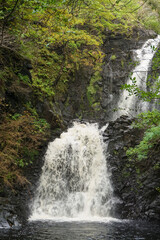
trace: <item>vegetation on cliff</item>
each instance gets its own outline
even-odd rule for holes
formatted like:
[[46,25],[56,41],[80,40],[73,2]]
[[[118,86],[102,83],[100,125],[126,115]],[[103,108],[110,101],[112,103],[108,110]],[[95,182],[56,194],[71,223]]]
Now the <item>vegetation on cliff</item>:
[[[101,90],[97,82],[99,81],[104,55],[101,48],[106,31],[112,34],[121,33],[127,36],[131,36],[133,28],[145,26],[158,32],[159,17],[160,11],[156,1],[142,1],[134,0],[130,1],[122,0],[117,0],[113,1],[107,0],[64,0],[47,0],[43,1],[29,0],[3,0],[0,4],[0,42],[1,46],[0,53],[0,82],[1,86],[0,91],[0,112],[1,116],[0,123],[0,137],[1,141],[0,146],[0,183],[12,186],[16,182],[22,183],[26,180],[22,177],[22,168],[33,161],[42,142],[47,137],[49,126],[47,120],[54,128],[62,126],[62,121],[61,113],[56,110],[61,102],[63,104],[68,104],[69,100],[68,94],[69,90],[69,83],[75,80],[77,73],[86,68],[91,72],[88,86],[86,90],[86,95],[88,100],[87,104],[94,110],[98,109],[98,100],[96,100],[96,96]],[[47,117],[39,110],[39,106],[45,101],[53,114],[52,121],[48,121]],[[147,14],[150,14],[150,19],[146,18]],[[28,58],[32,63],[26,63]],[[29,69],[31,70],[32,77],[30,76]]]
[[[134,147],[127,149],[127,155],[134,166],[139,165],[146,165],[147,166],[149,162],[152,162],[152,169],[156,172],[160,170],[160,164],[159,157],[157,158],[159,154],[160,150],[160,110],[154,109],[154,110],[146,112],[139,114],[133,124],[133,127],[143,130],[144,134],[139,144]],[[151,74],[148,75],[147,84],[147,90],[141,89],[137,86],[136,79],[131,79],[133,84],[126,84],[121,87],[125,89],[132,95],[135,95],[139,97],[139,99],[145,102],[149,102],[153,104],[159,108],[160,101],[160,79],[159,75],[160,71],[160,50],[158,50],[153,47],[153,49],[156,53],[153,59],[152,63]],[[140,170],[141,169],[137,168],[137,173],[141,174]],[[160,192],[160,186],[158,186],[156,190]]]

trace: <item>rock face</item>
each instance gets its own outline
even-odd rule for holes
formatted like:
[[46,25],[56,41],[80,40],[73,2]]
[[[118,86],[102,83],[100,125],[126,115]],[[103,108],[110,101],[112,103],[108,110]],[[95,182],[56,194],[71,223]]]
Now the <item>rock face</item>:
[[119,202],[116,206],[115,212],[115,216],[122,218],[131,219],[141,219],[156,220],[160,220],[160,195],[158,191],[158,188],[160,180],[160,169],[155,167],[159,161],[159,154],[158,152],[153,155],[149,158],[141,161],[142,162],[136,162],[134,159],[131,163],[128,159],[126,155],[126,151],[129,147],[133,147],[138,144],[143,135],[143,131],[136,129],[131,126],[132,120],[126,116],[122,116],[115,121],[110,122],[108,127],[104,135],[104,139],[110,139],[106,141],[108,141],[107,160],[110,166],[110,169],[112,173],[112,181],[114,188],[114,192],[115,196],[119,198]]
[[[96,95],[94,96],[94,100],[90,103],[87,90],[92,80],[93,75],[94,71],[92,67],[85,68],[77,70],[75,74],[69,82],[69,90],[58,103],[65,121],[69,121],[75,118],[92,120],[93,119],[97,121],[102,120],[102,121],[111,120],[112,116],[113,109],[117,107],[117,103],[119,98],[121,85],[125,83],[128,78],[129,74],[133,67],[133,50],[140,48],[144,43],[147,39],[156,37],[156,34],[153,32],[135,29],[132,36],[128,37],[126,35],[118,34],[113,34],[112,32],[106,31],[105,36],[104,43],[101,50],[105,53],[101,75],[101,79],[94,81],[92,86],[96,91]],[[95,104],[97,107],[96,109]]]
[[126,35],[118,34],[113,34],[112,32],[106,31],[105,36],[104,43],[101,50],[105,53],[101,75],[101,79],[94,82],[92,86],[96,91],[96,95],[94,96],[94,100],[91,105],[90,103],[87,90],[91,82],[94,71],[91,67],[86,68],[77,70],[73,79],[69,83],[69,91],[64,95],[63,99],[59,102],[59,106],[61,110],[63,116],[66,121],[68,121],[75,118],[92,120],[101,121],[111,120],[112,118],[113,109],[117,107],[117,103],[119,99],[121,92],[121,85],[127,81],[129,74],[134,67],[133,60],[133,51],[141,47],[147,39],[156,37],[155,33],[151,31],[146,31],[139,29],[135,29],[132,36],[128,37]]
[[0,228],[2,228],[19,227],[21,226],[21,223],[17,214],[16,207],[12,202],[11,204],[11,200],[8,198],[0,197]]

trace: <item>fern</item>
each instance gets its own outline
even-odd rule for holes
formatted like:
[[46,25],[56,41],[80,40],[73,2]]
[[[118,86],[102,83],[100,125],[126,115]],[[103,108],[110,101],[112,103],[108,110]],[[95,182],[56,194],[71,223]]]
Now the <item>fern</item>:
[[144,136],[142,140],[139,145],[138,144],[135,148],[131,148],[127,151],[127,155],[131,158],[136,158],[140,161],[147,158],[150,151],[152,149],[160,143],[160,111],[156,110],[149,112],[140,114],[138,119],[134,125],[134,127],[147,129],[144,134]]

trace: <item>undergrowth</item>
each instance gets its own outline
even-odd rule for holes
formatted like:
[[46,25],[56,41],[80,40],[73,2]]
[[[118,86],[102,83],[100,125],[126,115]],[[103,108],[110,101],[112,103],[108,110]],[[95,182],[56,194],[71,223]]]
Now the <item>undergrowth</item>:
[[50,127],[44,119],[37,119],[28,112],[24,112],[23,114],[5,115],[4,113],[1,117],[0,132],[0,179],[1,185],[7,185],[13,188],[14,184],[18,183],[19,184],[24,184],[28,182],[26,178],[23,177],[23,173],[22,169],[29,164],[33,164],[34,158],[38,155],[38,151],[41,146],[42,142],[44,141],[47,136],[47,132],[46,130]]
[[159,153],[160,149],[160,111],[156,110],[152,110],[154,111],[147,111],[149,112],[139,114],[138,117],[133,126],[136,128],[143,129],[144,131],[144,135],[142,139],[138,145],[133,148],[129,148],[127,151],[127,157],[128,155],[130,161],[134,163],[139,163],[145,166],[146,165],[147,167],[147,162],[150,161],[154,163],[153,165],[153,169],[155,170],[160,169],[160,162],[154,162],[154,159],[152,159],[153,154]]

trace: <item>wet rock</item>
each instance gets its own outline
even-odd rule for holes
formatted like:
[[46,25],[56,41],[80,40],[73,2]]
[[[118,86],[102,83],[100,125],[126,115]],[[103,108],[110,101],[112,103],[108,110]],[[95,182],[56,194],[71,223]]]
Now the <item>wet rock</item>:
[[3,227],[3,228],[7,228],[20,227],[21,225],[21,223],[17,215],[17,213],[14,205],[11,203],[9,198],[4,198],[0,197],[0,228]]
[[[109,125],[104,134],[105,137],[108,136],[107,161],[109,164],[112,175],[112,181],[114,188],[114,193],[121,201],[122,199],[123,204],[117,204],[116,208],[117,216],[122,218],[139,219],[156,220],[160,220],[160,197],[158,191],[155,189],[159,186],[160,178],[159,170],[155,171],[154,168],[154,164],[159,161],[158,152],[152,155],[152,159],[146,159],[140,163],[132,163],[128,160],[126,155],[126,151],[129,147],[133,147],[141,141],[143,134],[142,130],[132,128],[129,124],[133,121],[126,116],[122,116],[116,120],[109,123]],[[139,173],[137,173],[137,168],[139,169]]]

